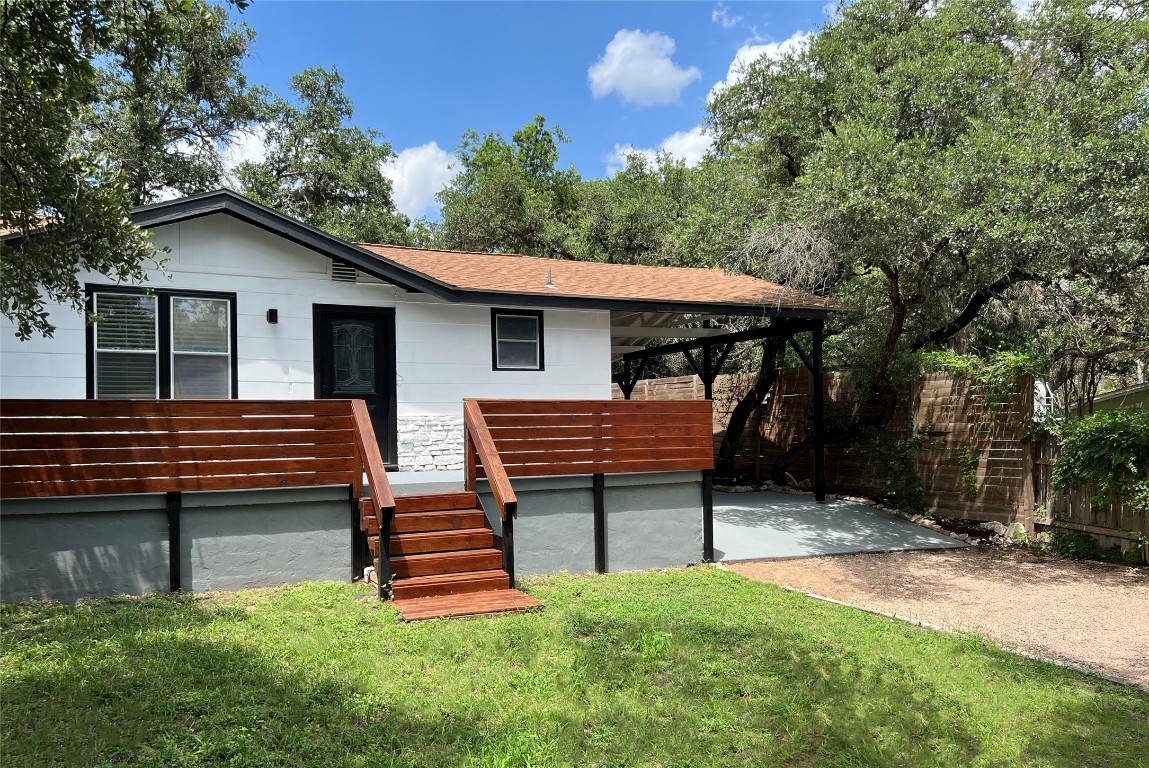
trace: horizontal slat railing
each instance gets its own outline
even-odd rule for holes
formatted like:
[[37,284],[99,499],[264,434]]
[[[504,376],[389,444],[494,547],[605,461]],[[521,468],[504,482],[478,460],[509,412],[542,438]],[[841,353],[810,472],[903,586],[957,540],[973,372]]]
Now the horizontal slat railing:
[[309,401],[185,400],[152,401],[128,400],[51,401],[7,400],[0,403],[0,497],[9,498],[289,487],[341,484],[361,487],[362,470],[351,401]]
[[471,401],[481,414],[508,477],[584,474],[600,474],[713,469],[711,405],[709,401],[553,401],[478,400]]

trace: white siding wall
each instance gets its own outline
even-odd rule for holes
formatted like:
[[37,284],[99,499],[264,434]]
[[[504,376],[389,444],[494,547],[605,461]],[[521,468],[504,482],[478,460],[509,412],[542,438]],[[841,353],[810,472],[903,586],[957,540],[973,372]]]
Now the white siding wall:
[[[560,398],[606,399],[610,397],[609,312],[601,311],[546,310],[544,319],[545,371],[492,371],[491,361],[490,307],[448,304],[422,294],[409,294],[390,285],[331,282],[327,258],[223,214],[219,214],[154,229],[157,245],[170,248],[166,272],[150,271],[148,282],[158,288],[236,293],[240,398],[305,399],[314,397],[313,340],[313,305],[318,304],[395,307],[398,419],[422,422],[426,417],[461,418],[463,397]],[[0,320],[0,396],[7,398],[85,398],[86,345],[83,318],[68,307],[51,307],[51,321],[58,327],[52,339],[17,340],[9,322]],[[106,286],[113,281],[99,275],[81,275],[81,282]],[[279,323],[269,325],[264,317],[268,308],[278,308]]]

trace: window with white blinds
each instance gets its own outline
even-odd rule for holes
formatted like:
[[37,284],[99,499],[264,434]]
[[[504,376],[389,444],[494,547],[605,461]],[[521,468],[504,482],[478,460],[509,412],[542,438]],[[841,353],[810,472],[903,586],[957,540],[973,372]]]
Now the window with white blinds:
[[92,336],[91,394],[97,398],[130,398],[225,399],[234,396],[233,298],[225,297],[184,295],[168,291],[156,291],[152,294],[103,291],[92,292],[92,308],[102,319],[94,325]]
[[541,312],[493,310],[492,318],[493,369],[498,370],[543,370],[543,317]]
[[176,399],[211,398],[224,399],[230,397],[231,374],[230,325],[230,303],[227,299],[173,297],[171,303],[172,392]]
[[94,295],[94,311],[103,319],[94,325],[95,363],[95,397],[100,398],[158,398],[158,315],[156,309],[156,297],[136,294],[98,293]]

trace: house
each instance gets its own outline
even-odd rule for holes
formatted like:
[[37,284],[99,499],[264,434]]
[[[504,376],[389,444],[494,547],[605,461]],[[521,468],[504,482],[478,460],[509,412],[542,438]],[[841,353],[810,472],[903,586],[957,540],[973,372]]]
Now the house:
[[367,401],[388,468],[414,471],[463,469],[462,403],[464,398],[610,399],[612,360],[641,349],[652,339],[687,339],[723,333],[719,328],[681,328],[713,317],[764,316],[780,319],[823,319],[828,312],[825,300],[748,276],[705,270],[562,261],[504,254],[447,252],[385,245],[352,245],[225,190],[137,208],[132,219],[153,233],[156,245],[169,251],[162,270],[150,270],[146,287],[120,285],[101,275],[81,274],[91,310],[105,319],[92,326],[68,306],[50,307],[54,337],[19,341],[7,321],[0,322],[0,397],[60,399],[107,398],[215,398],[270,399],[357,398]]
[[[66,306],[50,306],[54,336],[20,341],[7,322],[0,324],[0,385],[5,501],[0,511],[0,599],[54,598],[173,589],[232,589],[360,574],[367,559],[412,600],[508,589],[517,572],[611,570],[685,564],[714,554],[709,509],[712,456],[709,404],[611,403],[612,364],[621,360],[620,386],[628,393],[651,355],[685,351],[708,388],[736,344],[772,335],[788,337],[820,381],[822,324],[832,307],[821,298],[750,277],[708,270],[561,261],[506,254],[448,252],[386,245],[350,244],[225,190],[139,208],[131,216],[168,254],[162,268],[149,271],[146,286],[121,285],[101,274],[80,274],[96,325]],[[459,493],[422,495],[418,480],[454,472]],[[731,332],[720,323],[737,316],[769,318],[766,327]],[[413,612],[420,617],[464,610],[454,603]],[[332,429],[332,442],[319,448],[311,430]],[[402,475],[417,481],[391,495],[390,484]],[[820,425],[822,387],[814,387],[815,424]],[[814,343],[803,353],[794,338],[809,332]],[[196,400],[192,414],[168,401]]]

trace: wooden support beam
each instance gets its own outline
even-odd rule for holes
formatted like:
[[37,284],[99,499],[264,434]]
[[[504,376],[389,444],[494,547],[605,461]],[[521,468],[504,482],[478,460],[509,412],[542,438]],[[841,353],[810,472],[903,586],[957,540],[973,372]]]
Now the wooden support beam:
[[800,320],[773,320],[770,325],[738,332],[722,334],[705,338],[647,348],[641,351],[630,353],[623,356],[623,360],[635,360],[668,355],[709,346],[758,340],[808,331],[822,321]]

